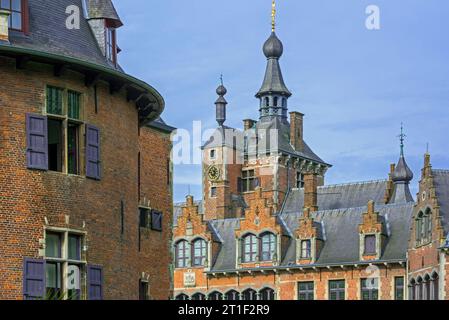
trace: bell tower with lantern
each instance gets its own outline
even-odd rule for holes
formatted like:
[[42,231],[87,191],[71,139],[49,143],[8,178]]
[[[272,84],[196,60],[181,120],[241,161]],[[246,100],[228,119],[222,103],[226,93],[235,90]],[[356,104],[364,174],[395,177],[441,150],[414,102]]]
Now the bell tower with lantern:
[[222,219],[235,217],[239,213],[236,213],[233,204],[232,194],[236,194],[238,190],[236,185],[232,183],[235,177],[242,169],[242,165],[239,159],[242,152],[238,150],[238,141],[242,139],[237,136],[242,134],[238,130],[225,126],[227,102],[225,98],[227,90],[223,84],[223,79],[221,75],[221,83],[216,91],[218,98],[215,103],[216,107],[216,119],[218,126],[214,133],[202,148],[203,190],[204,218],[206,220]]

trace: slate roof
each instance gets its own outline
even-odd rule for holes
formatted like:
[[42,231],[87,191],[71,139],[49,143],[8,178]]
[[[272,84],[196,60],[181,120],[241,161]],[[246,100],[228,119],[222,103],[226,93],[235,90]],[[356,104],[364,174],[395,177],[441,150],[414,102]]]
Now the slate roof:
[[149,123],[148,126],[170,133],[177,129],[176,128],[166,124],[164,120],[160,117],[157,118],[157,119]]
[[[369,200],[375,200],[375,209],[379,214],[384,225],[383,234],[387,236],[386,244],[382,252],[381,261],[405,261],[414,206],[415,202],[389,204],[385,205],[383,202],[387,181],[383,180],[334,185],[320,187],[318,191],[318,202],[320,211],[310,214],[315,220],[315,225],[318,229],[318,238],[325,240],[315,265],[349,264],[362,263],[359,259],[359,237],[358,228],[362,220],[362,216],[367,210],[367,204]],[[283,212],[277,215],[277,221],[282,226],[283,234],[290,237],[289,245],[283,248],[280,267],[285,267],[295,265],[296,255],[296,247],[293,233],[298,229],[299,220],[302,216],[304,189],[294,189],[289,194]],[[240,228],[240,219],[209,220],[209,229],[213,231],[214,239],[221,244],[220,250],[214,260],[212,271],[223,271],[236,269],[236,247],[235,230]],[[449,190],[449,171],[435,172],[435,179],[440,184],[444,179],[445,190]],[[181,211],[182,204],[177,204],[174,211],[175,223]],[[198,206],[202,210],[201,201],[197,201]],[[449,209],[449,205],[444,207]]]
[[[219,126],[214,132],[206,143],[201,148],[209,148],[227,146],[231,148],[238,147],[243,148],[243,136],[241,131],[237,129],[231,127],[225,126]],[[240,137],[236,144],[234,137]]]
[[88,0],[88,9],[87,7],[89,19],[96,19],[101,18],[108,19],[116,21],[116,27],[123,25],[116,10],[111,0]]
[[[315,213],[311,213],[311,217],[315,219],[315,222],[320,222],[323,227],[326,239],[324,246],[319,254],[316,264],[355,263],[359,262],[359,234],[358,229],[359,225],[362,221],[362,216],[367,210],[367,206],[363,207],[320,211]],[[405,259],[408,245],[410,226],[412,219],[414,203],[412,202],[405,204],[394,204],[390,205],[376,206],[376,212],[379,212],[381,217],[387,226],[383,233],[389,234],[384,248],[380,260],[384,261],[393,260],[401,260]],[[295,213],[283,214],[281,217],[291,229],[296,230],[302,213]],[[296,250],[294,241],[292,240],[281,265],[295,264]]]
[[448,233],[449,231],[449,170],[432,170],[432,171],[436,194],[440,208],[440,212],[442,224],[445,232]]
[[[305,159],[314,161],[325,165],[330,166],[323,161],[320,157],[313,152],[306,142],[304,142],[304,149],[302,152],[296,151],[290,143],[290,124],[279,117],[274,117],[262,120],[257,122],[255,128],[259,135],[264,135],[262,138],[266,140],[267,149],[271,151],[278,151],[293,155],[295,155]],[[277,138],[273,137],[270,137],[270,133],[274,131],[271,130],[276,130]],[[248,153],[251,154],[255,152],[255,150],[248,149]],[[270,145],[272,141],[276,141],[277,145]],[[259,152],[265,153],[265,151],[258,148]]]
[[[362,220],[362,215],[367,211],[366,207],[318,211],[310,215],[315,219],[316,226],[323,227],[320,236],[326,240],[316,262],[317,265],[346,264],[361,262],[359,258],[359,237],[358,228]],[[412,218],[414,203],[412,203],[377,206],[375,211],[380,213],[381,219],[385,222],[386,226],[384,233],[388,234],[385,246],[380,261],[405,261],[408,244],[410,225]],[[221,249],[212,268],[213,271],[223,271],[236,269],[236,247],[235,230],[240,227],[240,219],[225,219],[223,220],[215,220],[210,222],[218,232],[223,240]],[[296,255],[296,244],[292,238],[282,258],[281,266],[290,266],[295,265]],[[296,230],[302,213],[281,214],[280,218],[290,230]]]
[[[330,210],[344,208],[362,207],[367,205],[368,201],[372,200],[377,204],[382,204],[383,202],[387,184],[387,180],[378,180],[376,181],[360,182],[344,184],[323,186],[318,188],[318,207],[322,210]],[[304,205],[304,189],[293,189],[289,194],[285,204],[283,212],[286,213],[301,211]]]
[[[9,42],[0,40],[0,54],[11,57],[23,62],[30,60],[55,66],[55,74],[66,68],[85,75],[86,84],[101,80],[110,82],[112,91],[125,85],[130,100],[134,101],[139,112],[140,125],[145,125],[159,117],[165,107],[164,99],[156,89],[143,81],[125,73],[120,66],[109,61],[101,49],[87,18],[82,15],[79,29],[67,29],[66,22],[68,15],[65,9],[74,5],[83,8],[83,0],[28,0],[29,30],[25,32],[10,30],[9,35]],[[116,27],[120,26],[121,22],[111,0],[85,0],[88,5],[88,14],[96,18],[107,18]]]
[[[267,151],[274,152],[274,151],[294,155],[301,158],[319,163],[329,167],[331,166],[324,161],[317,155],[312,150],[304,141],[304,149],[302,152],[294,150],[293,146],[290,143],[290,124],[278,117],[273,117],[270,119],[257,122],[253,130],[257,131],[260,138],[264,139],[266,142],[267,149],[263,151],[260,147],[261,143],[261,139],[259,139],[256,151],[256,143],[249,144],[249,147],[244,151],[253,156],[257,151],[260,154],[265,154]],[[244,133],[237,129],[226,126],[222,126],[217,128],[207,142],[203,145],[203,149],[223,146],[223,136],[224,138],[224,145],[230,147],[236,147],[240,149],[244,147]],[[241,140],[236,143],[233,139],[227,139],[227,138],[231,132],[231,138],[234,136]],[[271,130],[276,130],[277,137],[270,138]],[[277,144],[270,144],[275,141]]]
[[45,1],[37,0],[29,0],[29,14],[30,31],[28,35],[15,31],[10,31],[10,41],[11,45],[15,46],[47,53],[71,57],[86,61],[114,69],[116,68],[107,61],[106,57],[102,53],[86,19],[80,18],[80,29],[66,29],[66,23],[67,15],[65,11],[68,6],[75,5],[82,9],[82,0],[49,0]]

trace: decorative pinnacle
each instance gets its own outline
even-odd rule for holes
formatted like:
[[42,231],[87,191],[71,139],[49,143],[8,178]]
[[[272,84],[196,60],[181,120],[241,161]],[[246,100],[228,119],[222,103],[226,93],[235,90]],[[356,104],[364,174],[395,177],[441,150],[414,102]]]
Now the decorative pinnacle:
[[403,127],[403,123],[401,123],[401,132],[399,136],[398,136],[400,139],[400,144],[401,156],[404,156],[404,141],[407,136],[404,133]]
[[221,74],[220,77],[220,82],[223,87],[223,74]]
[[275,0],[272,0],[272,15],[271,13],[272,19],[272,32],[275,32],[276,22],[276,4]]

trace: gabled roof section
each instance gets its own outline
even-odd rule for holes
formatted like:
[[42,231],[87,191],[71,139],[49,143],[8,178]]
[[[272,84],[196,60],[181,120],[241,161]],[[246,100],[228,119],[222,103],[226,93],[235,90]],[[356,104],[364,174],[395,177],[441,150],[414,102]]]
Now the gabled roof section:
[[[182,213],[182,209],[186,204],[186,202],[183,202],[179,203],[175,203],[173,207],[173,225],[176,226],[177,226],[178,219],[179,217]],[[198,210],[200,214],[203,214],[203,208],[202,201],[194,201],[194,205],[198,206]]]

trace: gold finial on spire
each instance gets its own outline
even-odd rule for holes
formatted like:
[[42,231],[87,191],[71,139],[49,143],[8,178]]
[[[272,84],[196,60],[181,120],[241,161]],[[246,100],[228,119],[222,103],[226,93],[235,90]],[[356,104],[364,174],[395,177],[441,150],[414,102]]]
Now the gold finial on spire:
[[275,0],[272,0],[272,32],[275,32],[276,22],[276,4]]

